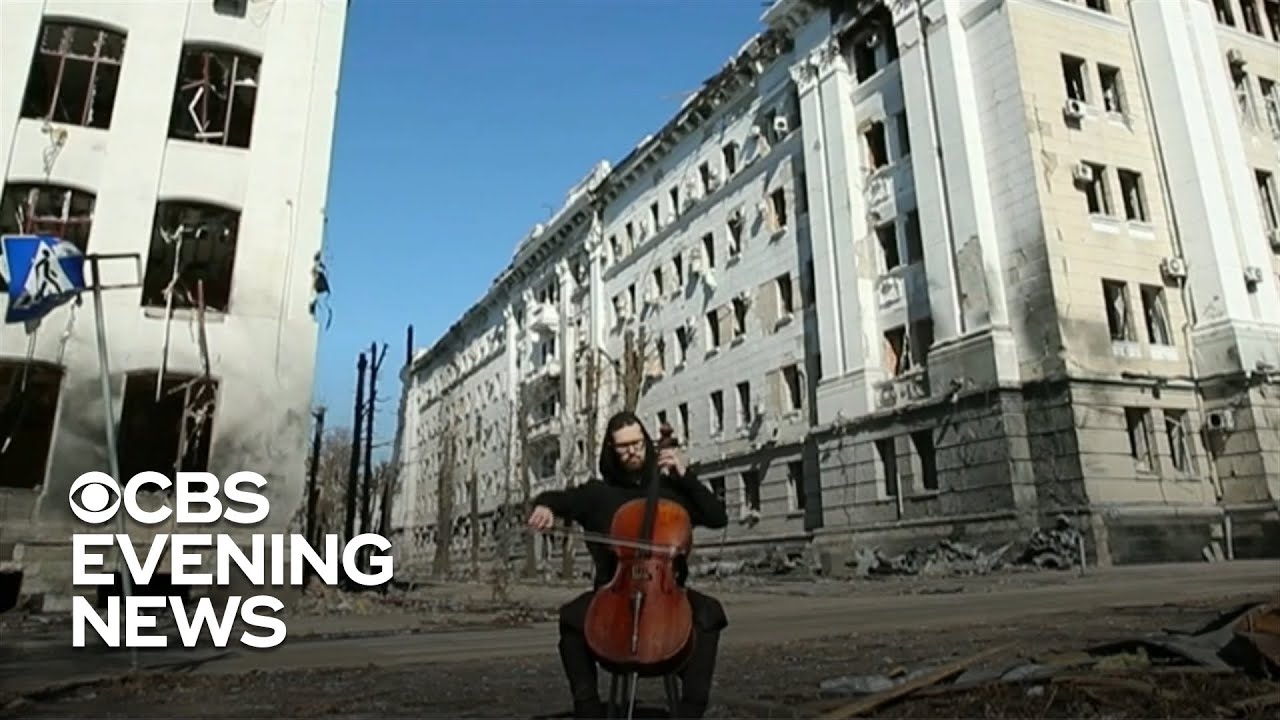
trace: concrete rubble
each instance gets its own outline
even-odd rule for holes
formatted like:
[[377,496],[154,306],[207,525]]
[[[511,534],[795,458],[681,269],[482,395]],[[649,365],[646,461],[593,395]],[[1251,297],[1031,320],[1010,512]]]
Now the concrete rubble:
[[[1051,686],[1066,684],[1118,687],[1168,700],[1172,697],[1153,681],[1156,676],[1182,673],[1233,676],[1259,681],[1261,691],[1240,698],[1224,710],[1237,717],[1262,712],[1264,717],[1280,708],[1280,656],[1280,594],[1273,601],[1229,609],[1210,622],[1190,630],[1168,629],[1161,633],[1123,639],[1075,651],[1038,653],[1014,659],[991,658],[992,662],[980,664],[975,656],[910,671],[900,667],[882,674],[838,676],[818,683],[820,697],[855,699],[842,709],[854,714],[870,712],[911,696],[934,696],[975,692],[998,685],[1016,685],[1030,698],[1043,696]],[[1104,717],[1104,708],[1093,708]]]

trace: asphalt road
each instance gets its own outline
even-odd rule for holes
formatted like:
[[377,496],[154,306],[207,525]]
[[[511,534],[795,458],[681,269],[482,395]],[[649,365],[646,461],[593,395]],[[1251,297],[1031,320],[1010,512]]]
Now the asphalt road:
[[[1255,593],[1261,597],[1280,595],[1280,562],[1272,560],[1209,564],[1144,566],[1097,570],[1080,577],[1066,577],[1034,587],[994,587],[951,594],[894,594],[879,592],[820,597],[754,594],[722,597],[731,622],[722,639],[722,648],[876,631],[993,624],[1047,614],[1119,606],[1160,605]],[[285,669],[375,665],[387,666],[506,658],[545,654],[556,647],[556,624],[545,623],[529,627],[346,639],[293,641],[267,651],[239,651],[202,665],[201,672],[240,673],[255,669]]]

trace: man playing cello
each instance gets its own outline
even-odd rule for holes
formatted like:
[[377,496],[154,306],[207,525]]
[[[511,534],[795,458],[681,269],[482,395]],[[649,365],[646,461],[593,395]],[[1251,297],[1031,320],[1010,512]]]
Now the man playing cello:
[[[543,492],[533,499],[534,508],[527,522],[530,528],[541,531],[552,528],[557,517],[579,524],[587,534],[608,534],[615,512],[626,502],[647,497],[646,479],[660,473],[660,497],[680,504],[687,511],[692,525],[718,529],[728,525],[724,501],[699,481],[694,470],[685,467],[674,447],[658,450],[637,415],[626,411],[614,415],[607,424],[599,458],[600,478],[566,490]],[[591,542],[587,545],[595,565],[594,588],[561,607],[559,651],[573,699],[575,717],[586,718],[604,717],[605,708],[599,694],[596,660],[588,645],[584,629],[588,608],[596,591],[613,579],[617,561],[610,549]],[[694,652],[679,673],[682,687],[678,716],[682,718],[702,718],[708,705],[717,654],[719,635],[728,623],[722,604],[713,597],[685,588],[693,612]],[[681,557],[677,559],[677,582],[684,587],[689,570]]]

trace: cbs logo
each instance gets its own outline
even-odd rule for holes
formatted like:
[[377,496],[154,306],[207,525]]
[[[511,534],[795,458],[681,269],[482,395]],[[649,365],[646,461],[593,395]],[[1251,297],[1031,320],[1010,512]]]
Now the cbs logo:
[[[247,484],[261,489],[268,483],[260,474],[250,471],[235,472],[222,481],[210,472],[178,472],[174,482],[160,472],[145,471],[133,476],[122,489],[112,475],[93,470],[78,477],[71,486],[68,499],[73,514],[81,521],[90,525],[99,525],[115,518],[123,504],[128,517],[139,523],[151,525],[163,522],[176,514],[176,522],[184,524],[208,524],[223,519],[243,526],[263,521],[269,513],[269,503],[265,496],[253,490],[242,490],[240,486]],[[147,486],[157,486],[162,490],[173,487],[176,510],[166,505],[154,510],[143,509],[138,503],[138,493]],[[228,500],[253,506],[254,510],[247,512],[225,506],[219,498],[220,493]]]

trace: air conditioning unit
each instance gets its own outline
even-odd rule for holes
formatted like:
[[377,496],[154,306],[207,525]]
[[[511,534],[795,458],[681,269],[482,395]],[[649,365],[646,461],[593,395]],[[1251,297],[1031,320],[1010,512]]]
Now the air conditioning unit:
[[1069,118],[1078,120],[1086,118],[1086,105],[1083,101],[1069,97],[1064,104],[1064,115]]
[[1247,63],[1242,52],[1238,49],[1232,48],[1227,51],[1227,57],[1228,61],[1232,66],[1239,67],[1243,66]]
[[780,139],[786,136],[789,131],[789,121],[787,117],[784,116],[774,117],[773,124],[773,130],[776,138]]
[[1166,257],[1161,262],[1160,268],[1163,276],[1174,279],[1182,279],[1186,277],[1187,273],[1187,269],[1185,259],[1178,257]]
[[1094,178],[1093,169],[1089,164],[1082,162],[1077,162],[1073,168],[1073,179],[1078,183],[1087,183],[1092,182]]
[[1263,269],[1257,266],[1249,266],[1244,268],[1244,279],[1247,284],[1252,285],[1256,285],[1262,282],[1263,278]]
[[1234,414],[1231,409],[1220,409],[1206,412],[1203,426],[1206,431],[1213,432],[1229,432],[1235,429]]

